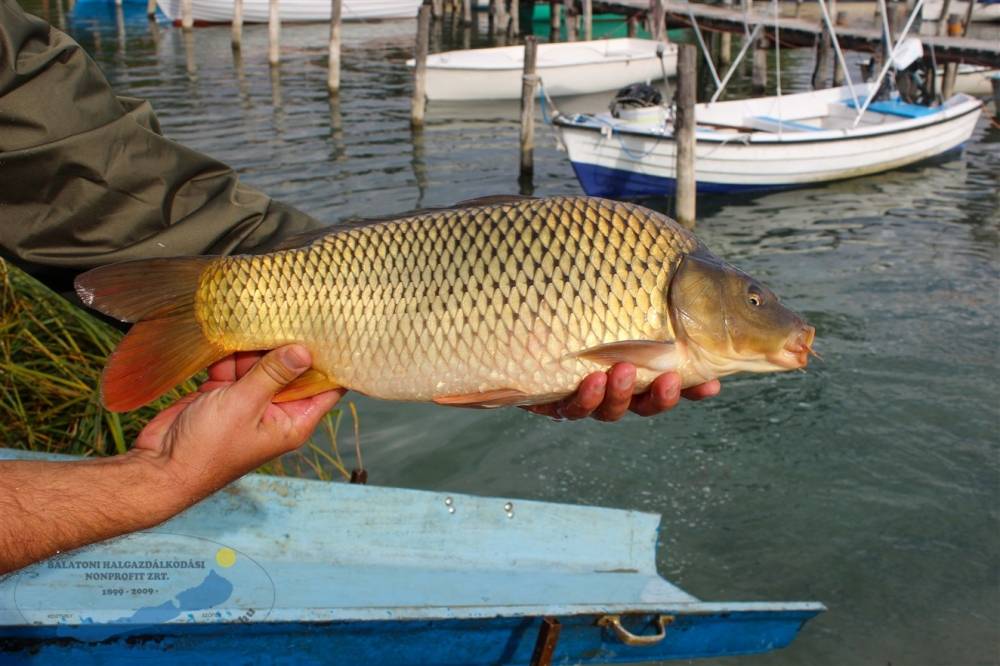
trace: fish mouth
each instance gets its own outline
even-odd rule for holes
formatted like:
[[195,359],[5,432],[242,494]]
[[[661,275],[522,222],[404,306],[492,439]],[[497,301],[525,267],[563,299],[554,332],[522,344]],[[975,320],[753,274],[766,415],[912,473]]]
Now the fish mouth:
[[815,338],[815,327],[808,325],[803,325],[800,329],[789,336],[782,350],[769,359],[776,364],[787,369],[795,369],[807,367],[810,356],[822,357],[812,349],[812,344]]

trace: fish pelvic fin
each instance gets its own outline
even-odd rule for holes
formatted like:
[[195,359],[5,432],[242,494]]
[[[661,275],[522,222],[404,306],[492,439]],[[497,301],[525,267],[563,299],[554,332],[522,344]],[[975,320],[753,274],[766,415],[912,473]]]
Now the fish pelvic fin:
[[434,397],[433,402],[440,405],[459,407],[485,409],[516,405],[527,404],[530,400],[528,395],[520,390],[509,388],[503,388],[481,392]]
[[213,259],[208,257],[140,260],[101,267],[80,275],[75,282],[77,293],[86,305],[121,320],[136,322],[109,357],[101,381],[101,401],[107,409],[114,412],[130,411],[151,402],[213,362],[226,356],[228,351],[207,339],[194,312],[195,294],[202,271]]
[[680,361],[676,345],[672,342],[637,340],[629,340],[598,345],[570,355],[600,364],[609,366],[623,362],[629,363],[641,368],[645,368],[657,372],[666,372],[677,369]]
[[311,368],[301,375],[274,396],[274,402],[286,402],[305,398],[334,389],[342,388],[342,386],[331,379],[321,371]]

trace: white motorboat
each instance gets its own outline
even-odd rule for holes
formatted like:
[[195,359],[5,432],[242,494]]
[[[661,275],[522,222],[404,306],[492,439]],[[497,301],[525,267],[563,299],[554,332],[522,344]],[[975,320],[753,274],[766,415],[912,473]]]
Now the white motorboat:
[[[547,94],[554,96],[576,95],[611,90],[633,83],[652,81],[676,74],[677,46],[653,40],[620,38],[562,43],[539,44],[537,52],[537,71]],[[462,100],[517,99],[521,97],[524,50],[522,46],[503,47],[443,52],[427,56],[426,96],[428,100]],[[406,64],[412,68],[415,62],[411,59]]]
[[[896,100],[872,101],[858,120],[856,108],[873,89],[873,84],[854,85],[857,103],[848,86],[798,94],[696,105],[695,169],[698,192],[726,192],[802,186],[881,172],[938,156],[960,147],[970,138],[981,111],[982,101],[965,94],[956,94],[940,106],[927,107]],[[579,181],[588,195],[624,198],[674,193],[676,182],[676,145],[672,123],[662,106],[633,111],[630,118],[617,118],[608,113],[558,116],[553,120]]]

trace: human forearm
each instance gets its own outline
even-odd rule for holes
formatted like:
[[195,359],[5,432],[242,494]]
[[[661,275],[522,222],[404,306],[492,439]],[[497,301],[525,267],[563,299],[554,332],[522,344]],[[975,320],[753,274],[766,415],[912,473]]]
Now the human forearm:
[[67,462],[30,461],[0,461],[0,574],[16,569],[58,553],[123,534],[151,527],[162,522],[201,498],[182,487],[163,464],[147,452],[138,451],[110,458]]

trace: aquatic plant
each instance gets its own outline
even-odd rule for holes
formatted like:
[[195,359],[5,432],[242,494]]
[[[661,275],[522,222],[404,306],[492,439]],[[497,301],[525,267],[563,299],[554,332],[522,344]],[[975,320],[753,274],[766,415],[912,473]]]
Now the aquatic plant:
[[[124,452],[152,415],[184,394],[195,389],[200,376],[188,381],[145,408],[122,414],[109,412],[101,406],[96,389],[106,357],[121,338],[121,332],[71,303],[13,265],[0,259],[0,446],[44,452],[98,457]],[[258,471],[275,474],[330,479],[334,470],[346,478],[350,477],[337,448],[337,434],[343,411],[337,408],[328,415],[312,440],[299,450],[265,466]]]

